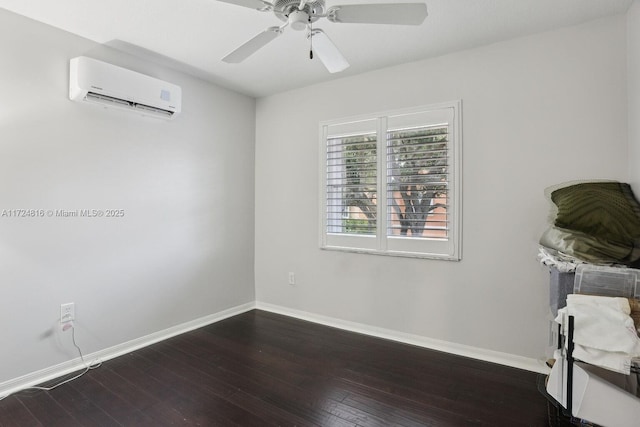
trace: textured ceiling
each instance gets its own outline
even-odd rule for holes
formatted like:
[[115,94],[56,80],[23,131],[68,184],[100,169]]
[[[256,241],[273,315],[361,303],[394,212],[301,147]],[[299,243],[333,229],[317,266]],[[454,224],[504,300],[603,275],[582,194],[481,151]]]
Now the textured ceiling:
[[[286,29],[283,35],[240,64],[228,64],[221,61],[222,57],[266,28],[282,24],[274,15],[214,0],[0,0],[0,7],[95,41],[180,69],[210,81],[253,96],[259,97],[311,84],[517,37],[580,23],[606,16],[625,13],[633,0],[426,0],[429,16],[420,27],[358,24],[338,24],[322,19],[315,26],[324,29],[352,66],[341,73],[330,74],[318,60],[310,60],[308,42],[304,33]],[[377,3],[394,3],[390,0],[326,0],[327,7],[340,4]],[[416,2],[420,0],[404,0],[401,2]]]

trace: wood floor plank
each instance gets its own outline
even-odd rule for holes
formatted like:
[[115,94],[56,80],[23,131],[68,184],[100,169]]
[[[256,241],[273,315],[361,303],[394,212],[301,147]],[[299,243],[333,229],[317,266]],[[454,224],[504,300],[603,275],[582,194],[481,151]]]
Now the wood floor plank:
[[391,417],[400,425],[407,427],[420,427],[436,425],[443,425],[435,423],[441,423],[445,420],[454,421],[462,425],[465,419],[451,420],[455,414],[448,412],[440,414],[438,408],[429,408],[428,412],[422,407],[409,410],[404,409],[407,402],[401,402],[405,405],[399,406],[394,406],[392,401],[385,396],[385,399],[374,399],[358,393],[354,393],[345,399],[343,403],[350,406],[364,411],[385,419]]
[[[246,390],[262,401],[262,407],[281,414],[285,412],[291,414],[292,418],[304,420],[321,425],[333,424],[348,425],[354,426],[354,423],[342,422],[347,420],[338,420],[330,412],[319,408],[332,407],[338,402],[333,398],[343,399],[346,395],[324,390],[315,393],[312,387],[303,390],[275,375],[273,370],[262,369],[262,367],[248,366],[235,359],[220,358],[217,366],[209,364],[195,356],[160,346],[158,350],[168,357],[173,357],[174,363],[180,363],[179,359],[193,366],[201,366],[202,375],[211,377],[221,383],[233,384],[238,388],[238,392]],[[234,395],[230,400],[238,402],[239,396]],[[294,419],[288,423],[294,425]]]
[[41,423],[45,425],[54,427],[59,426],[82,426],[66,409],[61,406],[47,393],[36,393],[32,395],[24,395],[17,397]]
[[[137,391],[141,390],[152,398],[144,401],[149,403],[154,400],[158,402],[145,408],[144,412],[157,421],[157,425],[182,426],[199,425],[199,419],[203,417],[195,412],[188,412],[189,408],[193,408],[194,403],[188,400],[208,399],[208,392],[203,392],[199,389],[191,386],[188,379],[178,377],[169,370],[151,363],[147,360],[135,354],[129,354],[109,362],[105,367],[112,373],[117,380]],[[178,404],[172,406],[170,402],[178,402],[181,408],[187,408],[187,412],[183,413],[178,410]],[[223,425],[225,421],[231,425],[230,421],[222,419],[217,424],[211,420],[210,425]],[[162,373],[160,377],[164,382],[157,379],[152,375]]]
[[109,361],[82,377],[51,392],[19,393],[0,402],[0,427],[65,425],[98,426],[261,426],[334,427],[431,426],[446,427],[469,426],[544,426],[547,422],[546,400],[537,390],[537,374],[512,368],[353,333],[258,310],[253,310],[164,341]]
[[307,427],[318,427],[320,424],[313,423],[298,416],[282,408],[273,405],[252,394],[243,391],[239,391],[228,398],[228,401],[258,416],[268,425]]
[[60,386],[49,393],[52,398],[62,407],[66,408],[81,425],[89,425],[109,427],[118,425],[117,421],[111,417],[96,405],[93,402],[90,398],[80,393],[74,388],[70,386]]
[[6,397],[0,403],[0,427],[22,426],[27,427],[41,427],[42,425],[38,420],[26,407],[16,395]]
[[120,425],[134,425],[138,426],[149,425],[154,425],[153,419],[137,409],[137,408],[128,402],[122,399],[116,394],[94,377],[98,377],[96,370],[89,372],[80,379],[69,383],[71,387],[93,402],[99,408],[112,418]]

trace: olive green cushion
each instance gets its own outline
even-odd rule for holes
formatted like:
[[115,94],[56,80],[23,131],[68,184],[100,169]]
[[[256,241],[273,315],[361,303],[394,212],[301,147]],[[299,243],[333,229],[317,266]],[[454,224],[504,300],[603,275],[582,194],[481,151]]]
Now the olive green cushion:
[[566,229],[580,231],[591,236],[615,242],[632,244],[640,235],[640,205],[636,200],[629,185],[625,183],[613,182],[595,182],[591,183],[582,183],[558,189],[551,193],[551,198],[558,209],[555,226]]
[[640,206],[628,184],[616,182],[593,182],[571,185],[551,192],[551,199],[557,208],[557,215],[554,222],[554,226],[543,235],[541,244],[585,261],[597,263],[607,263],[616,262],[627,263],[637,260],[640,256],[640,251],[634,248],[640,246]]

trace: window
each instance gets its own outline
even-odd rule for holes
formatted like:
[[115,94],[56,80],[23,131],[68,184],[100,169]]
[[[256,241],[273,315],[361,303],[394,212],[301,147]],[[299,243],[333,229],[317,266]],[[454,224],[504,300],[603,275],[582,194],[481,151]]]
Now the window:
[[460,192],[461,123],[460,118],[460,100],[452,103],[321,123],[322,165],[321,169],[322,201],[321,248],[392,255],[459,260],[461,255],[460,216],[461,201]]

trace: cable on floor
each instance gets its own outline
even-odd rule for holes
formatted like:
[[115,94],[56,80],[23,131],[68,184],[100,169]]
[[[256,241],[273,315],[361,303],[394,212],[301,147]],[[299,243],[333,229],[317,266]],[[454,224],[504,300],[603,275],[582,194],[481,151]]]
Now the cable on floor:
[[46,387],[36,386],[27,387],[21,390],[9,394],[4,396],[0,396],[0,401],[16,393],[23,392],[30,390],[45,391],[50,391],[60,386],[79,378],[84,375],[90,370],[97,369],[102,365],[102,361],[98,360],[92,361],[91,363],[87,364],[84,358],[81,348],[77,345],[75,337],[75,329],[72,322],[68,322],[67,324],[71,330],[72,340],[74,346],[78,351],[81,361],[85,368],[82,372],[70,378],[64,380],[54,385]]

